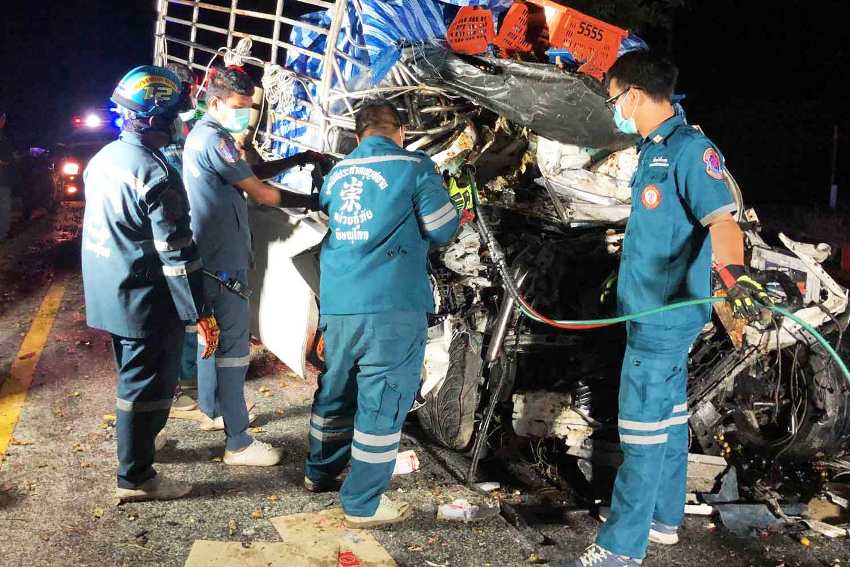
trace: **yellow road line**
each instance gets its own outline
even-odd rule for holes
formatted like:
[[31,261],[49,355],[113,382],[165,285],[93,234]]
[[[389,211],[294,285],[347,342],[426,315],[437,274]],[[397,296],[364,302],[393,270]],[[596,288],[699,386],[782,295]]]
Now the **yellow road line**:
[[59,277],[52,283],[45,296],[15,359],[12,364],[10,374],[0,388],[0,461],[2,461],[13,434],[29,389],[36,368],[62,302],[65,290],[64,275]]

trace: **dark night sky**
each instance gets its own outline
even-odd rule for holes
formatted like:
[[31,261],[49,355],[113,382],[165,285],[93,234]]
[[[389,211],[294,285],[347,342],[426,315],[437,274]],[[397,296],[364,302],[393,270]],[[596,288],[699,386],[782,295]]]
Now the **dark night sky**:
[[[673,58],[681,68],[680,90],[688,95],[686,105],[691,123],[699,123],[719,145],[751,202],[778,200],[826,202],[833,123],[841,125],[841,152],[847,149],[846,91],[838,87],[850,67],[842,17],[847,0],[769,2],[733,0],[691,1],[691,7],[677,10],[672,35]],[[89,105],[104,104],[115,82],[132,66],[151,61],[154,0],[63,0],[55,2],[7,1],[0,27],[0,105],[8,110],[10,132],[19,143],[45,143],[46,134]],[[665,34],[648,31],[647,36],[655,46],[667,47]],[[842,167],[838,182],[850,192],[847,167]]]

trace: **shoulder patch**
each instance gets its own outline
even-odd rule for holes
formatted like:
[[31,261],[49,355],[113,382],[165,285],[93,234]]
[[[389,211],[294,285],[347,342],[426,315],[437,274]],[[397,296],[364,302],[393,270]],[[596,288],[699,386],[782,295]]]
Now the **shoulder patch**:
[[713,148],[709,147],[705,151],[703,155],[703,160],[706,167],[706,173],[711,177],[718,180],[724,180],[724,173],[721,159],[717,151]]
[[234,143],[229,138],[221,137],[217,146],[217,151],[223,160],[228,163],[235,164],[240,160],[240,155]]

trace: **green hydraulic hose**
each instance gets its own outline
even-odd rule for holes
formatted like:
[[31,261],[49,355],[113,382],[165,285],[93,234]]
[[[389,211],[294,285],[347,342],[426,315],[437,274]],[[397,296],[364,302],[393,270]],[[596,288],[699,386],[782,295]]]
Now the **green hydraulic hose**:
[[[518,303],[523,314],[536,321],[543,323],[549,322],[561,325],[592,328],[596,327],[613,325],[690,306],[719,303],[725,301],[725,296],[682,301],[660,307],[612,318],[585,320],[549,321],[539,316],[522,300]],[[818,341],[830,356],[842,372],[850,384],[850,370],[826,338],[822,335],[811,325],[784,308],[774,305],[763,305],[763,307],[791,320],[799,325]]]

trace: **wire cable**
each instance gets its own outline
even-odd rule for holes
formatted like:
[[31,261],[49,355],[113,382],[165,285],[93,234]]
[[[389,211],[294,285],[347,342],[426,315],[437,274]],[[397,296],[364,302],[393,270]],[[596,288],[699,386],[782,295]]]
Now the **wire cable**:
[[[617,317],[601,319],[581,320],[569,320],[563,321],[553,320],[539,314],[520,296],[519,300],[521,312],[531,319],[563,329],[570,330],[585,330],[609,326],[639,319],[644,317],[692,306],[719,303],[725,301],[725,297],[715,297],[681,301],[664,306]],[[811,335],[826,351],[842,372],[850,384],[850,370],[827,339],[808,323],[788,310],[776,305],[761,305],[765,308],[794,322]]]

